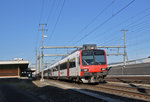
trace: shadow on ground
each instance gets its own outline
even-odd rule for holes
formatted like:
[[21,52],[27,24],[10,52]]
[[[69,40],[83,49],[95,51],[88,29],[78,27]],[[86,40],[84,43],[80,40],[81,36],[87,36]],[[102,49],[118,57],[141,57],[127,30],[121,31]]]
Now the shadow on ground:
[[138,92],[146,94],[147,93],[145,88],[141,88],[129,82],[119,78],[115,78],[118,80],[123,83],[125,83],[132,87],[137,89]]
[[[27,101],[23,101],[25,100],[23,96],[18,98],[16,98],[12,93],[8,92],[4,92],[4,91],[8,91],[3,89],[5,85],[5,88],[9,87],[13,87],[13,89],[19,90],[25,93],[22,94],[27,94],[32,95],[32,96],[37,98],[39,101],[44,102],[82,102],[100,102],[100,100],[98,99],[93,98],[83,94],[76,92],[75,92],[70,89],[63,89],[53,86],[47,85],[43,85],[39,83],[38,84],[39,80],[35,80],[21,79],[0,79],[0,92],[4,93],[8,93],[4,95],[6,101],[1,101],[4,102],[27,102]],[[10,97],[10,95],[11,94],[11,96],[14,96],[14,97]],[[13,99],[14,98],[15,101],[12,101]],[[28,102],[31,102],[29,100]],[[9,97],[7,97],[8,95]]]
[[[45,85],[41,82],[38,80],[19,79],[18,79],[0,79],[0,86],[6,86],[5,87],[5,88],[10,87],[12,87],[23,92],[23,94],[27,94],[37,98],[40,102],[107,102],[105,101],[91,97],[87,95],[82,94],[78,92],[76,92],[71,89],[63,89],[53,86],[49,85]],[[94,91],[87,89],[80,89],[82,90],[90,92],[92,92],[103,95],[105,96],[114,98],[114,96],[117,100],[118,98],[119,97],[111,94],[108,94],[96,91]],[[23,101],[25,100],[24,97],[19,97],[17,101],[17,98],[15,102],[27,102],[27,101]],[[129,99],[122,97],[119,96],[121,100],[122,99],[127,101],[131,101],[133,99]],[[13,102],[12,99],[6,99],[7,101],[8,102]],[[3,90],[0,88],[0,92],[4,93],[3,92]],[[6,94],[5,97],[5,98],[7,97],[8,98]],[[13,96],[12,93],[11,96]],[[2,101],[3,102],[5,102],[6,101]],[[28,102],[31,102],[29,100]],[[104,84],[106,83],[101,83]],[[15,98],[15,94],[14,97]],[[9,95],[9,92],[8,93]]]

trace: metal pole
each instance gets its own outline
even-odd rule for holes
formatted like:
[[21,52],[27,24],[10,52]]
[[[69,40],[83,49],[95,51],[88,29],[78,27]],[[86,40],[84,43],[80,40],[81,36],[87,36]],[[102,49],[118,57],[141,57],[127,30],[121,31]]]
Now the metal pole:
[[43,63],[43,37],[44,25],[42,23],[42,42],[41,55],[41,65],[42,69],[41,74],[41,81],[44,81],[43,74],[43,68],[44,70],[43,66],[44,68]]
[[44,76],[43,78],[44,70],[43,72],[44,68],[44,64],[43,57],[44,57],[43,50],[44,46],[43,48],[43,43],[44,33],[43,35],[45,28],[44,30],[44,25],[48,25],[46,24],[41,24],[42,26],[42,42],[41,55],[41,65],[42,69],[41,74],[41,81],[44,81]]
[[36,60],[35,65],[36,69],[36,76],[38,72],[37,71],[38,71],[37,64],[37,58],[38,60],[37,53],[37,47],[36,50]]
[[38,71],[39,76],[40,74],[40,53],[39,51],[38,62],[38,69],[39,67]]
[[125,34],[126,36],[126,31],[129,31],[127,30],[120,30],[124,32],[124,68],[126,64],[126,37]]

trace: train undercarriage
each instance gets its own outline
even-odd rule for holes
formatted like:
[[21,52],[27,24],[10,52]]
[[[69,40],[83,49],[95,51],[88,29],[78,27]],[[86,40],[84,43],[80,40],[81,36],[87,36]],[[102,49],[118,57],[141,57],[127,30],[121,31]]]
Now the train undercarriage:
[[99,72],[97,73],[84,73],[84,77],[81,78],[82,82],[85,83],[95,83],[104,82],[104,79],[108,73],[106,72]]

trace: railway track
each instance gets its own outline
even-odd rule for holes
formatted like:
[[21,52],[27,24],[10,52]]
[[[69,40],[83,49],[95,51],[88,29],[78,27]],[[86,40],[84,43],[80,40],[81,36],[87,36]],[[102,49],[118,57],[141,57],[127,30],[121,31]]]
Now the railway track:
[[146,88],[137,86],[133,84],[128,85],[130,86],[123,85],[109,84],[110,83],[96,85],[86,84],[80,84],[72,83],[61,81],[54,81],[57,82],[62,85],[63,88],[64,85],[68,85],[71,89],[83,90],[98,94],[102,95],[106,97],[110,97],[114,99],[118,99],[122,101],[141,101],[139,102],[144,101],[150,101],[150,88]]
[[108,97],[111,96],[109,97],[113,97],[115,96],[112,95],[116,95],[115,98],[116,96],[123,97],[124,97],[137,100],[150,101],[150,89],[143,88],[137,87],[136,88],[134,84],[133,86],[135,87],[130,87],[111,84],[101,84],[103,85],[98,85],[92,86],[94,85],[90,86],[92,85],[83,85],[82,88],[85,88],[89,90],[89,89],[97,92],[101,92],[109,94]]
[[116,85],[110,84],[106,84],[105,85],[101,85],[95,86],[97,90],[98,89],[103,92],[110,93],[108,94],[113,94],[124,97],[132,98],[140,100],[149,101],[150,101],[150,89],[143,88],[137,87],[133,86],[135,87],[131,87]]
[[120,90],[125,91],[129,91],[137,93],[141,93],[150,95],[150,89],[148,88],[140,87],[133,84],[129,84],[128,86],[123,85],[125,86],[118,85],[114,84],[116,85],[112,84],[106,84],[104,85],[99,85],[98,87],[104,88],[108,88]]
[[110,82],[117,82],[128,83],[132,83],[145,84],[150,84],[150,76],[120,76],[122,75],[119,76],[115,75],[117,76],[113,76],[109,75],[111,76],[105,78],[105,81]]

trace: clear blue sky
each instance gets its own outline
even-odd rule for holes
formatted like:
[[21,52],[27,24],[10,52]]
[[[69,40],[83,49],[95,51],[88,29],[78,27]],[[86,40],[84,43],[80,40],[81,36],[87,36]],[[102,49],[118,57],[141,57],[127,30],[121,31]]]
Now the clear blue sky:
[[[34,63],[35,59],[35,48],[37,47],[39,52],[41,44],[41,32],[38,30],[42,27],[39,27],[39,23],[47,23],[47,27],[44,27],[49,30],[45,33],[48,37],[44,39],[44,46],[69,46],[82,45],[87,43],[96,44],[100,46],[106,45],[111,46],[123,45],[123,39],[122,41],[123,33],[119,30],[126,29],[129,31],[126,33],[127,45],[127,52],[129,60],[139,58],[144,58],[150,56],[150,0],[136,0],[127,7],[126,7],[132,0],[64,0],[4,0],[0,0],[0,31],[1,35],[0,44],[1,48],[0,53],[0,60],[11,60],[17,57],[22,58],[31,62]],[[44,54],[57,53],[65,53],[68,51],[62,50],[44,50]],[[115,56],[113,57],[108,57],[109,62],[122,61],[123,57],[121,56],[119,57]],[[54,59],[55,57],[51,58],[44,58],[47,59]]]

